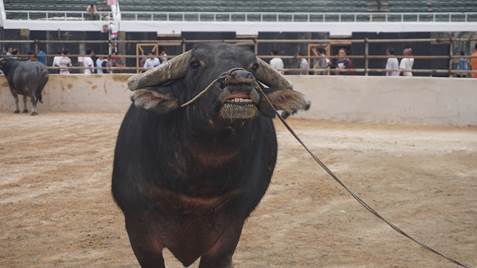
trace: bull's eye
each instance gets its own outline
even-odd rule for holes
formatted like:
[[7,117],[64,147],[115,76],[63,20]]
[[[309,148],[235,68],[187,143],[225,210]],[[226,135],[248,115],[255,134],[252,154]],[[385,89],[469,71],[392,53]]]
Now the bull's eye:
[[258,67],[259,69],[259,64],[258,63],[254,63],[252,64],[250,69],[254,72],[257,71]]
[[191,68],[196,69],[200,67],[201,65],[200,61],[196,60],[192,60],[190,63]]

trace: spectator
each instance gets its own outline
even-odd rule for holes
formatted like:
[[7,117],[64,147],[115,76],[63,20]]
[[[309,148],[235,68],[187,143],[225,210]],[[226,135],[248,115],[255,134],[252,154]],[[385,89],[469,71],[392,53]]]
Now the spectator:
[[107,56],[109,57],[103,59],[102,65],[102,69],[103,73],[108,74],[106,73],[111,73],[111,56]]
[[273,58],[270,60],[270,64],[272,68],[276,70],[282,74],[284,73],[284,64],[283,60],[279,57],[278,56],[278,51],[274,50],[273,50],[271,54],[272,54]]
[[322,48],[318,48],[320,49],[313,48],[312,51],[315,57],[317,57],[312,61],[314,62],[313,67],[313,69],[321,69],[315,74],[324,75],[328,73],[328,71],[327,70],[323,70],[329,68],[330,61],[329,60],[326,56],[326,53],[324,49]]
[[414,62],[414,58],[412,58],[412,49],[410,48],[405,48],[403,51],[403,56],[405,56],[401,59],[400,66],[400,71],[402,72],[402,76],[413,76],[413,75],[412,71]]
[[101,74],[105,73],[103,71],[103,64],[104,60],[102,56],[98,56],[98,57],[95,62],[96,64],[96,68],[97,74]]
[[58,65],[60,68],[59,74],[70,74],[69,68],[73,65],[72,64],[71,59],[67,56],[68,54],[68,50],[64,49],[63,48],[61,55],[61,56],[58,60]]
[[46,53],[41,49],[40,48],[37,54],[37,58],[39,62],[45,65],[47,64],[46,59]]
[[168,56],[166,52],[165,51],[161,51],[160,54],[160,58],[161,64],[163,64],[167,62],[168,60],[167,56],[168,58]]
[[92,58],[91,59],[92,53],[92,52],[89,48],[86,52],[87,56],[83,57],[84,74],[90,74],[94,73],[94,62]]
[[309,69],[310,65],[309,65],[308,61],[302,52],[298,52],[297,57],[299,61],[299,70],[300,68],[299,74],[304,75],[310,74],[309,73]]
[[12,48],[8,48],[5,54],[7,56],[12,56],[12,51],[13,49]]
[[119,52],[114,52],[111,58],[110,62],[112,67],[117,68],[117,69],[112,70],[111,73],[119,73],[121,70],[118,68],[122,67],[126,66],[125,65],[122,60],[118,53]]
[[457,65],[457,71],[458,71],[456,76],[459,77],[467,77],[467,76],[469,69],[469,62],[465,57],[465,53],[464,51],[460,51],[459,55],[460,53],[461,58],[459,58]]
[[16,59],[18,54],[18,50],[14,48],[12,48],[11,53],[11,57],[15,59]]
[[347,56],[346,50],[344,48],[340,48],[338,53],[338,57],[335,63],[335,74],[338,75],[346,74],[347,69],[349,69],[351,65],[351,63]]
[[143,68],[147,70],[147,69],[151,69],[160,65],[160,60],[154,56],[152,52],[151,51],[148,55],[148,58],[145,63],[143,67]]
[[471,60],[472,74],[472,78],[477,78],[477,42],[475,45],[473,54],[471,56]]
[[30,51],[26,54],[28,55],[28,60],[31,61],[36,61],[37,59],[35,53],[32,52],[34,51]]
[[386,48],[386,56],[388,57],[385,68],[386,70],[386,76],[398,76],[400,75],[399,66],[399,62],[397,58],[395,57],[395,53],[393,49],[392,48],[388,48],[387,50]]
[[97,18],[97,8],[95,4],[93,3],[91,3],[91,4],[87,6],[86,10],[88,14],[88,17],[92,20],[96,20]]
[[[52,67],[59,67],[59,61],[61,57],[62,52],[58,51],[58,55],[54,56],[52,64]],[[57,71],[55,68],[54,73],[59,73],[58,70]]]

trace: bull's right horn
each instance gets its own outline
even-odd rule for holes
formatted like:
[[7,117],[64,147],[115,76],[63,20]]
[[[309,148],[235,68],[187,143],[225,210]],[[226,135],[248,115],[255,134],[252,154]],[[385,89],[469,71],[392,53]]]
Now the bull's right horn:
[[178,79],[184,76],[188,67],[188,63],[191,55],[191,51],[188,51],[177,56],[166,62],[166,63],[147,71],[143,73],[132,75],[128,80],[128,86],[129,90],[133,91],[137,89],[153,86],[156,86],[162,84],[167,81],[172,80]]

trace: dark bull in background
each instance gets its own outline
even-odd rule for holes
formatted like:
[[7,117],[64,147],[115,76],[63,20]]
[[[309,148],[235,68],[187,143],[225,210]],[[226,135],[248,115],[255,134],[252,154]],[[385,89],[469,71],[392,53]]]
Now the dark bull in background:
[[0,69],[5,75],[11,92],[15,100],[16,108],[14,112],[19,113],[20,111],[18,95],[23,95],[23,103],[24,107],[23,112],[28,113],[27,102],[27,97],[30,97],[32,105],[32,110],[31,115],[37,115],[37,103],[42,101],[42,91],[48,80],[48,70],[46,66],[38,62],[26,60],[19,60],[7,57],[2,57],[0,60]]
[[[275,165],[277,153],[277,142],[272,118],[275,113],[256,89],[258,80],[269,87],[263,90],[276,108],[291,114],[309,107],[302,94],[294,90],[286,79],[247,49],[227,44],[204,44],[176,57],[166,64],[142,74],[130,77],[129,88],[134,92],[131,105],[120,128],[116,146],[112,180],[112,191],[114,199],[124,213],[127,232],[134,252],[142,267],[164,267],[162,248],[168,248],[186,267],[200,257],[200,267],[232,267],[232,257],[240,237],[244,222],[262,198],[269,184]],[[185,108],[180,106],[210,85],[210,90]]]

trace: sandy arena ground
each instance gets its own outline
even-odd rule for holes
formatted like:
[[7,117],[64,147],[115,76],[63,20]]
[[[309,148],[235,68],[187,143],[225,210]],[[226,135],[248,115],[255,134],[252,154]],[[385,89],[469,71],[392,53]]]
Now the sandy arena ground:
[[[0,267],[138,267],[137,262],[130,248],[120,212],[113,202],[110,194],[111,164],[117,130],[122,119],[122,114],[82,114],[44,113],[37,117],[2,113],[0,117]],[[426,128],[344,124],[291,120],[292,124],[310,147],[353,189],[386,217],[421,240],[470,265],[477,266],[477,129]],[[271,185],[264,199],[247,223],[234,258],[235,267],[456,267],[400,236],[363,209],[313,163],[307,155],[283,128],[279,127],[279,159]],[[182,267],[170,254],[166,253],[168,267]]]

